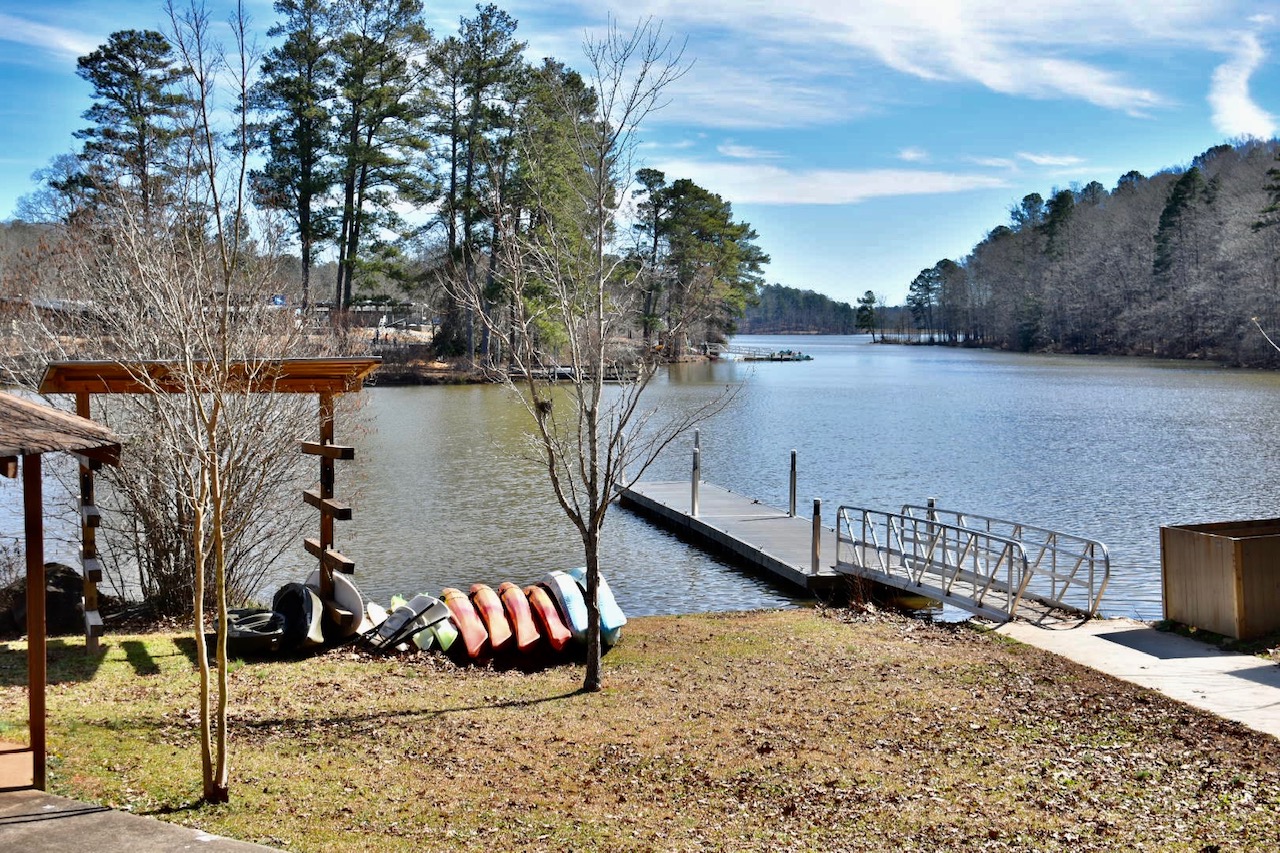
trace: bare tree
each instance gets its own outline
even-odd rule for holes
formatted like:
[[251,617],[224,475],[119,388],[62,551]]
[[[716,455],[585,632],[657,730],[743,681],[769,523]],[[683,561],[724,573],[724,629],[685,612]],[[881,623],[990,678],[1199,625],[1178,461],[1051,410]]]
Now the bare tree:
[[658,366],[654,354],[628,340],[641,326],[643,288],[637,284],[643,271],[623,262],[613,243],[625,212],[620,209],[631,174],[638,126],[659,106],[665,88],[686,71],[680,55],[652,22],[643,22],[628,34],[613,27],[602,37],[584,44],[590,93],[560,77],[548,77],[558,114],[553,121],[528,122],[519,144],[524,178],[522,207],[495,205],[495,281],[510,312],[500,316],[482,310],[485,295],[460,283],[455,288],[509,355],[507,382],[531,416],[530,447],[544,467],[557,500],[581,538],[586,567],[589,624],[585,691],[601,689],[601,638],[598,603],[601,534],[609,507],[624,474],[638,477],[670,442],[729,402],[728,390],[688,409],[662,413],[642,407],[642,397]]

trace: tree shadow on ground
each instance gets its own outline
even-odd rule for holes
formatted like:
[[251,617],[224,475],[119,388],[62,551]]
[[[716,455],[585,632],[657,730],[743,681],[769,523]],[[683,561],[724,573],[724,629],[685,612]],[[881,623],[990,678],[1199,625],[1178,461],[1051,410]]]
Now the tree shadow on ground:
[[[103,653],[87,653],[83,638],[52,638],[47,641],[46,648],[47,673],[45,682],[49,685],[91,681],[96,675],[103,662]],[[28,682],[28,655],[26,643],[0,643],[0,686],[26,686]]]

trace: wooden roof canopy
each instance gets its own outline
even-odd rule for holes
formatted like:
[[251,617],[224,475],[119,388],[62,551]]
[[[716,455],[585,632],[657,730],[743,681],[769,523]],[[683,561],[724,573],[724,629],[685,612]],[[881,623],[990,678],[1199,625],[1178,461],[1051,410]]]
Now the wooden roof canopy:
[[41,405],[7,393],[0,392],[0,473],[16,478],[18,457],[58,451],[68,451],[108,464],[117,464],[120,452],[120,441],[112,431],[90,420]]
[[[233,364],[231,389],[251,393],[302,393],[337,394],[361,390],[365,379],[382,363],[378,357],[346,357],[342,358],[301,358],[244,360]],[[55,362],[49,365],[39,387],[40,393],[153,393],[158,390],[174,393],[182,391],[180,376],[173,369],[174,363],[159,361],[142,361],[127,363],[108,361]],[[144,374],[151,382],[139,380]]]

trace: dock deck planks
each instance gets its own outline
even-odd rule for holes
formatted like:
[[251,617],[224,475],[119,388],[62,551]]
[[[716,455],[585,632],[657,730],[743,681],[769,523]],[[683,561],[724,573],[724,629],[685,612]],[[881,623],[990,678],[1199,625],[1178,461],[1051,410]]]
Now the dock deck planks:
[[637,482],[620,490],[620,503],[703,545],[725,553],[750,566],[807,591],[824,590],[840,582],[840,575],[835,571],[836,539],[834,528],[823,526],[820,541],[820,569],[815,577],[811,569],[812,519],[789,516],[787,512],[703,481],[699,485],[699,515],[691,516],[691,484],[687,481],[674,482]]

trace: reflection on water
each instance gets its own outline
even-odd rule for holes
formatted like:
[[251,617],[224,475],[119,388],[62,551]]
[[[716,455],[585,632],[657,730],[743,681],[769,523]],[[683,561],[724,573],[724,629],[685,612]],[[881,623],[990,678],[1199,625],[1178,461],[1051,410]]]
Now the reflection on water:
[[[1280,375],[1205,366],[1107,358],[1032,356],[939,348],[871,345],[866,337],[739,338],[746,345],[798,349],[816,356],[813,362],[674,365],[647,393],[647,403],[663,412],[694,405],[730,386],[739,392],[730,407],[702,427],[703,478],[779,507],[786,506],[789,451],[799,451],[799,503],[804,513],[820,497],[829,524],[839,503],[889,510],[935,496],[940,506],[1033,523],[1100,539],[1110,546],[1114,575],[1102,608],[1109,614],[1160,617],[1158,527],[1165,524],[1276,516],[1280,445],[1273,432],[1280,415]],[[339,465],[337,492],[355,506],[355,521],[338,524],[337,545],[357,563],[357,582],[374,598],[482,581],[532,581],[549,569],[582,563],[580,543],[549,492],[544,472],[522,449],[526,414],[503,389],[492,387],[370,388],[365,411],[370,427],[356,436],[340,421],[338,441],[357,444],[357,461]],[[634,615],[788,605],[794,599],[768,583],[730,568],[616,507],[608,519],[603,567],[623,608]],[[690,439],[661,456],[646,476],[658,479],[688,478]],[[13,488],[0,489],[0,535],[14,535],[8,528]],[[306,559],[298,548],[297,572]]]

